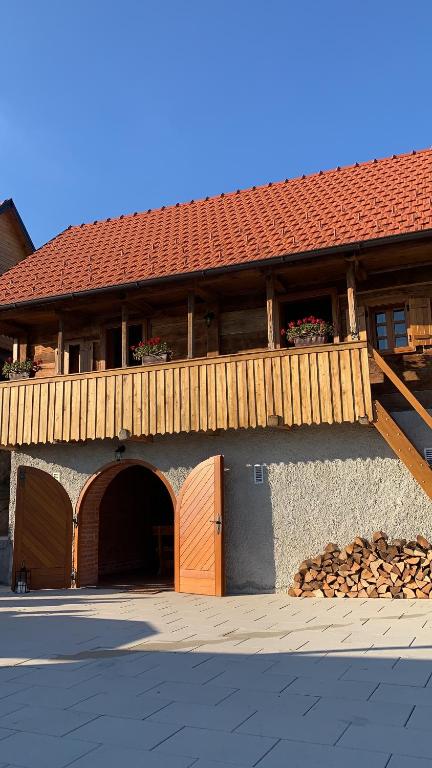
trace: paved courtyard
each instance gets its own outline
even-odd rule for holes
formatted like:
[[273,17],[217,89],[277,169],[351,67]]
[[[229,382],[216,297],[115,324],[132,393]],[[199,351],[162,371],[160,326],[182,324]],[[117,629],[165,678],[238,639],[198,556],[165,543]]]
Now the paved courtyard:
[[164,593],[152,594],[97,590],[93,591],[43,592],[20,596],[4,591],[0,596],[0,767],[55,768],[72,765],[77,768],[210,768],[258,766],[262,768],[385,768],[432,768],[432,601],[390,601],[298,600],[279,595],[242,596],[221,599]]

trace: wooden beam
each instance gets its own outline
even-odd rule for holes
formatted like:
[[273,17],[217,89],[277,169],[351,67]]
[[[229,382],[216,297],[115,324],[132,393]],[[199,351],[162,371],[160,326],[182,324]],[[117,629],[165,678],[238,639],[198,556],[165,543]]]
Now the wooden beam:
[[28,353],[28,341],[27,337],[20,337],[19,342],[18,357],[20,361],[24,361],[27,359]]
[[19,358],[19,345],[18,338],[13,338],[13,342],[12,355],[14,361],[17,361]]
[[101,326],[99,330],[99,342],[100,348],[99,346],[100,360],[100,370],[106,370],[106,358],[107,354],[106,343],[106,338],[107,336],[105,328]]
[[392,382],[423,420],[428,427],[432,429],[432,417],[429,413],[405,384],[379,353],[376,349],[370,347],[370,353],[377,364],[383,372]]
[[195,345],[194,322],[195,316],[195,295],[192,291],[188,295],[187,322],[187,356],[190,360],[194,357]]
[[121,351],[122,367],[127,367],[128,361],[128,326],[127,328],[128,320],[128,311],[127,306],[123,303],[121,313]]
[[58,375],[62,375],[64,370],[64,327],[63,318],[59,317],[58,323],[57,344],[56,372]]
[[425,493],[432,499],[432,470],[399,426],[378,400],[374,401],[375,418],[373,422],[374,426],[391,448],[399,459],[403,462]]
[[220,349],[219,326],[219,306],[218,302],[213,302],[208,304],[206,314],[209,316],[210,323],[206,328],[207,334],[207,357],[214,357],[219,355]]
[[353,262],[348,262],[347,265],[346,275],[347,287],[348,309],[348,318],[349,326],[348,331],[350,336],[353,341],[359,340],[359,335],[357,319],[356,283],[355,278],[355,266]]
[[279,326],[280,322],[279,317],[279,304],[275,292],[275,288],[273,275],[269,274],[266,278],[266,292],[268,343],[268,349],[275,349],[280,347],[280,330]]

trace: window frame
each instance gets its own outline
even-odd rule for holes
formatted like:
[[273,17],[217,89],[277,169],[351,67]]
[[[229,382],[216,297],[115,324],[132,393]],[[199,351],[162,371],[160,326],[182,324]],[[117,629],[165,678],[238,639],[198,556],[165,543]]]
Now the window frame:
[[[406,304],[397,303],[369,307],[369,311],[372,315],[371,320],[374,346],[381,356],[406,353],[412,351],[412,347],[409,342],[409,327],[408,314]],[[387,332],[385,337],[388,340],[388,349],[380,349],[378,341],[384,337],[379,337],[377,330],[378,325],[385,326]],[[405,334],[395,334],[394,326],[399,322],[404,322],[405,326]],[[398,310],[404,312],[404,321],[395,321],[393,317],[393,312]],[[401,336],[406,336],[407,344],[403,346],[396,346],[396,338]],[[386,319],[385,323],[377,324],[375,316],[379,314],[384,314]]]

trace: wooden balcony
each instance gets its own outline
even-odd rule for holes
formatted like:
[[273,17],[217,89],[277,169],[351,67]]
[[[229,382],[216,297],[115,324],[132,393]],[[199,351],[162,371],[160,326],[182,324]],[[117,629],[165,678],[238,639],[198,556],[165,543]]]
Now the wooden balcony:
[[177,433],[261,427],[278,424],[289,426],[329,423],[354,422],[364,417],[373,420],[367,346],[364,341],[289,350],[260,351],[213,358],[204,358],[153,365],[4,383],[0,383],[0,445],[9,448],[19,445],[113,438],[123,429],[136,437]]

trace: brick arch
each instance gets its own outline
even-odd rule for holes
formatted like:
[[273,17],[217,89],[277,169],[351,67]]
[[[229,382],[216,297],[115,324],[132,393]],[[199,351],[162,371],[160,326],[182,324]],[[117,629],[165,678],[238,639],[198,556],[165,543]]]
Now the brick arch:
[[99,508],[104,494],[112,480],[125,469],[132,466],[140,466],[149,470],[158,477],[168,490],[173,506],[173,511],[175,515],[176,503],[176,496],[170,483],[161,471],[147,462],[137,459],[123,459],[119,461],[110,462],[102,467],[87,480],[80,493],[76,507],[76,512],[78,523],[74,539],[74,570],[78,573],[77,586],[97,585],[98,577]]

